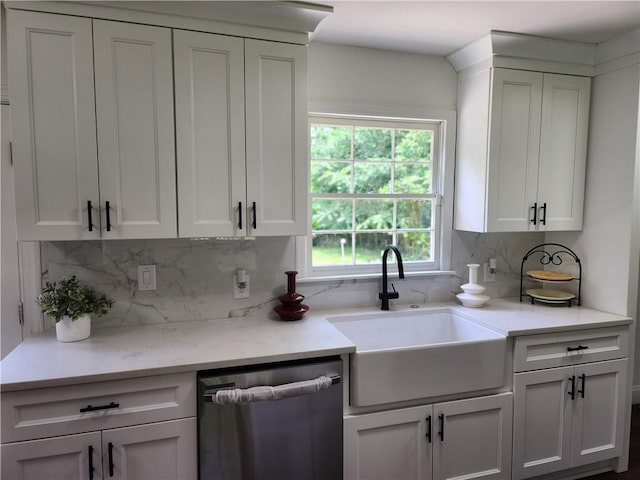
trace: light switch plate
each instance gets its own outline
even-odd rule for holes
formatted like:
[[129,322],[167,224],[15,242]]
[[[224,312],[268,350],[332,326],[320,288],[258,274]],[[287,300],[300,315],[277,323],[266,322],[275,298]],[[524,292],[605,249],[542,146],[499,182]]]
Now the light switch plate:
[[156,265],[140,265],[137,267],[138,287],[138,291],[147,291],[156,290]]

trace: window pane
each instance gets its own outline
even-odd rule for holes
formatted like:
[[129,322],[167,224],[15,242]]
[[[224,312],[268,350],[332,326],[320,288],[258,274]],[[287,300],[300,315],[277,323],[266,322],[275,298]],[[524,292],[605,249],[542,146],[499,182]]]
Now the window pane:
[[398,161],[422,161],[427,162],[431,161],[432,142],[433,132],[422,130],[396,130],[395,139],[396,144],[395,149],[395,159]]
[[414,165],[404,165],[396,164],[395,171],[395,178],[394,189],[395,193],[409,193],[424,194],[431,193],[431,171],[430,164]]
[[431,249],[431,232],[399,232],[397,235],[398,248],[399,248],[404,261],[433,261]]
[[351,127],[346,126],[334,126],[318,124],[312,124],[310,129],[311,159],[351,159]]
[[314,234],[312,241],[312,266],[332,266],[353,265],[352,254],[352,242],[350,233],[342,234]]
[[352,164],[345,162],[311,161],[310,186],[311,193],[351,193],[351,172]]
[[356,127],[354,130],[354,159],[365,160],[391,160],[392,129],[372,128]]
[[356,230],[388,230],[393,228],[393,211],[394,201],[385,199],[356,199]]
[[312,231],[325,230],[352,230],[353,216],[352,208],[353,202],[349,199],[316,199],[312,200]]
[[399,199],[397,203],[397,228],[402,229],[432,229],[432,199]]
[[393,237],[391,233],[358,233],[356,235],[355,264],[362,264],[381,263],[381,255],[384,249],[387,246],[392,243]]
[[354,166],[354,193],[390,193],[391,173],[391,165],[377,164],[372,164],[361,162],[356,162]]

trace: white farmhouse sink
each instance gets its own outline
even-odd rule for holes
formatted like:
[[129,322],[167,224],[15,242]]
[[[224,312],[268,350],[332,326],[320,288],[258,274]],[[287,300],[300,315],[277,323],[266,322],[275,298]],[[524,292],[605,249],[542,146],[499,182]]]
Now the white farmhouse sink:
[[326,318],[347,337],[356,344],[356,353],[350,355],[350,405],[363,406],[410,400],[501,387],[504,382],[504,372],[506,360],[506,337],[473,322],[472,318],[448,308],[434,308],[413,311],[389,312],[335,316]]

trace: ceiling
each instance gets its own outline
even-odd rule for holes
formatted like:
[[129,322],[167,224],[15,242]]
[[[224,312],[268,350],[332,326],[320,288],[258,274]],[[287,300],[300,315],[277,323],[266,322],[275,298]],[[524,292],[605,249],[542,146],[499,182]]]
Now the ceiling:
[[410,1],[390,0],[366,1],[332,0],[311,0],[315,3],[332,6],[335,11],[321,22],[310,38],[314,41],[444,56],[481,37],[491,30],[499,30],[588,43],[599,43],[640,27],[640,0],[626,1],[558,1],[550,0],[528,1],[441,1],[419,0]]

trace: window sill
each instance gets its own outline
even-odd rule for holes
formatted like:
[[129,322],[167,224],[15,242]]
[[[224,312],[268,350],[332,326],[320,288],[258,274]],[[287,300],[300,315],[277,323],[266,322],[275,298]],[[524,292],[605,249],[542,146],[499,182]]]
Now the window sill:
[[[365,280],[369,280],[373,279],[378,280],[381,278],[381,272],[376,273],[359,274],[341,275],[331,275],[307,277],[297,277],[296,282],[300,284],[307,284],[334,281]],[[410,277],[426,277],[449,276],[457,275],[455,274],[458,272],[446,270],[448,271],[404,271],[405,278]],[[391,276],[395,278],[397,276],[397,272],[389,272]]]

